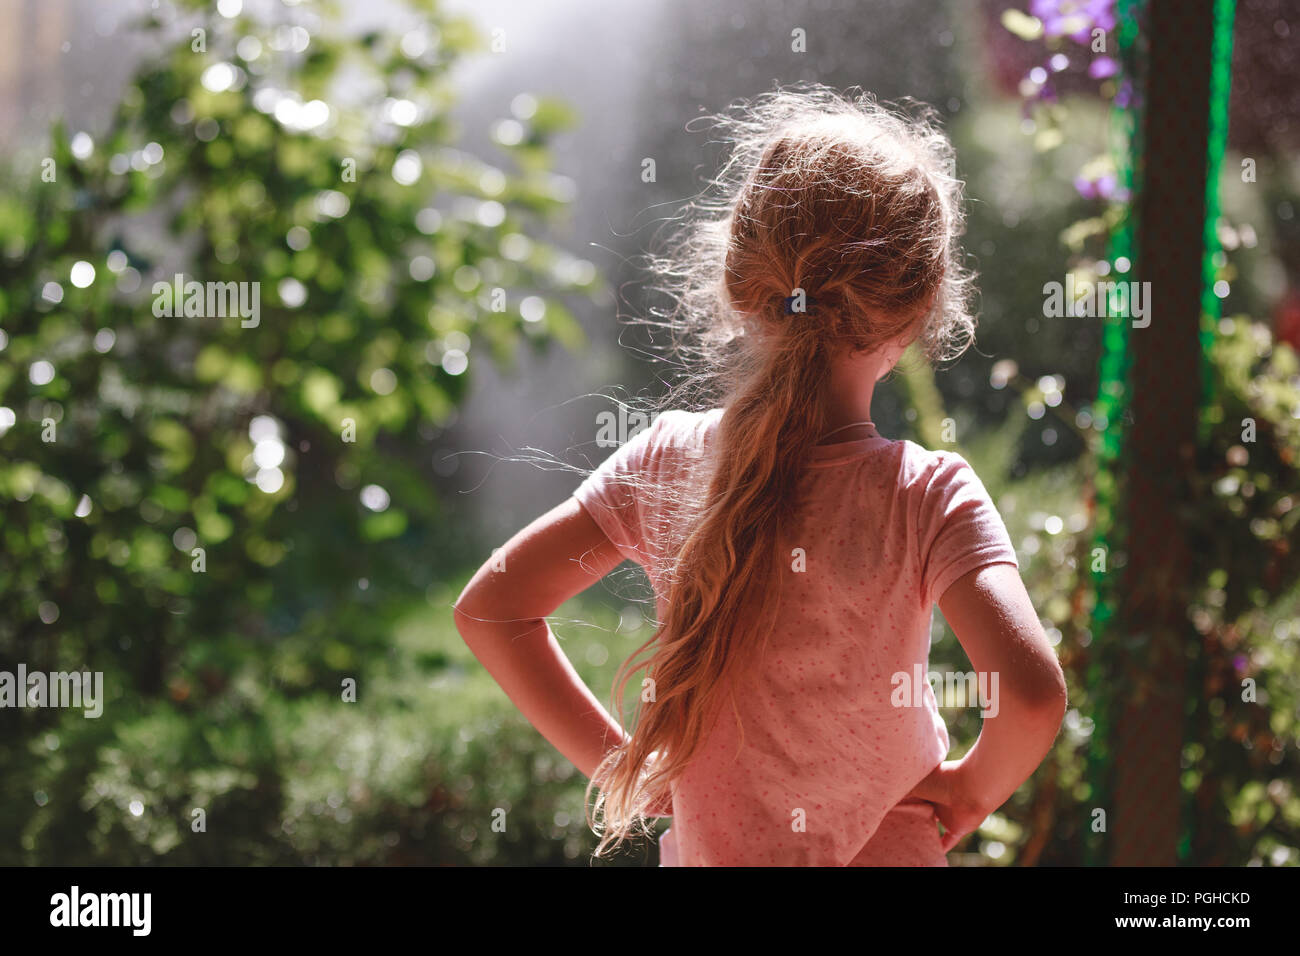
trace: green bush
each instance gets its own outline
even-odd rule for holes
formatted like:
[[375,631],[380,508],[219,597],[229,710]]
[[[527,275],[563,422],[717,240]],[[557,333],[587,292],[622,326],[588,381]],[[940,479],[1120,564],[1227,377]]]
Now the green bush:
[[[438,590],[430,603],[409,610],[393,633],[390,654],[367,669],[352,704],[326,693],[290,698],[255,679],[242,680],[202,713],[168,700],[151,701],[110,723],[67,714],[6,765],[4,806],[23,818],[8,862],[119,864],[570,864],[587,862],[595,844],[583,817],[585,779],[522,719],[455,632],[447,609],[456,591]],[[587,625],[559,628],[568,652],[592,687],[609,689],[616,663],[649,633],[644,626],[628,631],[617,610],[587,599],[564,611]],[[616,862],[642,862],[649,858],[645,847],[627,853]]]
[[[359,717],[338,699],[345,677],[365,684],[374,661],[386,661],[396,617],[453,566],[461,530],[442,510],[430,451],[465,395],[467,365],[490,357],[508,365],[519,345],[579,344],[578,327],[555,294],[591,291],[595,271],[531,235],[568,200],[549,170],[548,140],[572,119],[559,102],[520,97],[515,118],[496,132],[505,167],[457,150],[448,71],[481,44],[466,24],[421,1],[394,12],[394,31],[344,42],[334,21],[304,15],[309,32],[216,14],[211,4],[191,2],[173,24],[147,19],[140,27],[157,47],[129,84],[107,129],[74,135],[56,126],[45,163],[11,171],[0,212],[0,669],[103,671],[106,701],[100,720],[44,709],[0,709],[0,862],[195,860],[372,859],[374,841],[325,836],[321,815],[350,774],[331,764],[312,777],[311,759],[345,760],[358,739],[382,731],[437,755],[440,737],[412,726],[417,709]],[[203,308],[168,316],[154,284],[179,274],[194,282],[243,283],[259,290],[260,315]],[[428,768],[386,762],[372,809],[377,826],[412,803]],[[193,807],[225,821],[230,841],[188,842]]]

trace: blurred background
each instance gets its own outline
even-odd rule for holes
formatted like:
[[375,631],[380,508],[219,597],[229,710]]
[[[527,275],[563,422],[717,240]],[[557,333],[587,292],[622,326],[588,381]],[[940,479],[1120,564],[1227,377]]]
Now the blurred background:
[[[1090,858],[1092,691],[1086,678],[1094,610],[1089,567],[1097,450],[1110,423],[1097,410],[1103,321],[1044,316],[1044,283],[1107,272],[1108,239],[1125,210],[1123,117],[1136,94],[1112,52],[1094,50],[1088,29],[1114,30],[1114,3],[932,0],[420,2],[0,0],[0,542],[0,670],[102,672],[102,716],[54,707],[0,708],[0,864],[586,864],[594,841],[583,821],[583,778],[525,723],[454,633],[449,606],[475,567],[521,525],[561,500],[611,449],[601,436],[613,416],[621,441],[633,429],[617,400],[661,393],[664,366],[644,354],[653,280],[635,262],[722,155],[691,120],[781,84],[808,80],[932,103],[953,138],[970,199],[967,250],[982,279],[977,347],[945,370],[912,362],[877,395],[881,433],[963,452],[984,479],[1007,521],[1036,605],[1071,677],[1071,709],[1056,749],[1030,783],[951,858],[956,865],[1073,864]],[[1187,691],[1203,722],[1183,753],[1190,863],[1300,865],[1300,596],[1291,548],[1300,511],[1300,223],[1300,2],[1238,0],[1213,286],[1223,318],[1207,358],[1218,386],[1207,418],[1259,420],[1267,455],[1211,437],[1205,494],[1187,534],[1208,544],[1189,618],[1213,660],[1259,688],[1249,703],[1219,678]],[[571,659],[603,700],[615,667],[650,635],[645,582],[628,567],[560,611],[554,624]],[[259,318],[160,311],[155,283],[258,283]],[[931,668],[968,670],[968,661],[936,612]],[[977,708],[945,700],[956,757],[979,733]],[[614,862],[652,866],[657,851],[641,846]]]

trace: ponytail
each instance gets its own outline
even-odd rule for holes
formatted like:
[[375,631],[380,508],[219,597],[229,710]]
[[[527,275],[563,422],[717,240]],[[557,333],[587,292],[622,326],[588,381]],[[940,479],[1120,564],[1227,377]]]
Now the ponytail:
[[[783,316],[788,330],[758,354],[762,357],[723,414],[716,431],[707,492],[700,515],[680,547],[668,588],[666,617],[655,636],[634,653],[616,675],[613,699],[616,711],[631,675],[643,668],[654,683],[654,702],[637,704],[633,737],[606,757],[591,780],[601,788],[590,823],[602,836],[595,855],[617,846],[644,824],[647,809],[669,805],[670,783],[680,775],[710,728],[706,724],[730,687],[730,678],[771,631],[775,589],[771,585],[779,538],[788,529],[806,456],[824,431],[824,397],[829,370],[824,331],[805,315]],[[637,663],[637,657],[657,643],[650,660]]]

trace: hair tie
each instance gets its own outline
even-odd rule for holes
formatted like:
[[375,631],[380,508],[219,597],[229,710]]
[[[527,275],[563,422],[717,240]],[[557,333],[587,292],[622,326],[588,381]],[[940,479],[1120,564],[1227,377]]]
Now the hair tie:
[[[803,299],[803,303],[805,307],[799,314],[805,314],[810,313],[816,304],[816,299],[804,293]],[[794,304],[798,298],[797,296],[791,296],[784,299],[784,311],[786,315],[795,314]]]

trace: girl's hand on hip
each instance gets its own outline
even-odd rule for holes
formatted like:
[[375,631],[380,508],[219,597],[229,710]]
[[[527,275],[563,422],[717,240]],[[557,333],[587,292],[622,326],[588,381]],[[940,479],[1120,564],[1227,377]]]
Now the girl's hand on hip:
[[989,815],[992,809],[983,806],[969,796],[962,785],[964,779],[959,772],[960,761],[946,761],[937,767],[908,794],[908,798],[929,802],[934,808],[936,816],[944,829],[941,842],[944,853],[951,850],[966,836],[977,829]]

